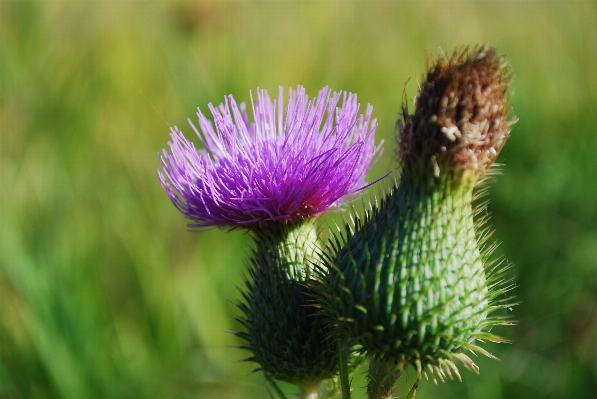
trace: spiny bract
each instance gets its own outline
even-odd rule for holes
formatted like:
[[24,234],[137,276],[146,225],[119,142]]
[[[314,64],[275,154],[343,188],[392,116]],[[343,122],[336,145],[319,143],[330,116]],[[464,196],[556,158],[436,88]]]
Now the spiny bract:
[[475,218],[486,206],[471,206],[481,183],[487,181],[491,167],[509,134],[513,122],[507,119],[508,108],[506,94],[511,79],[505,61],[493,48],[482,47],[438,58],[431,67],[416,99],[413,116],[404,107],[399,127],[400,180],[379,204],[371,207],[367,217],[336,237],[318,288],[321,311],[335,329],[335,335],[350,344],[359,344],[372,360],[392,363],[397,371],[411,364],[418,372],[436,372],[441,379],[458,373],[455,360],[476,372],[478,366],[464,353],[470,351],[491,355],[478,345],[479,341],[503,341],[489,332],[494,325],[508,324],[508,320],[491,314],[510,303],[501,295],[511,287],[504,277],[504,267],[486,261],[495,246],[485,244],[489,231],[481,229],[486,218]]
[[263,371],[273,378],[299,385],[314,385],[325,379],[330,378],[337,372],[338,364],[337,349],[333,340],[327,338],[330,332],[311,305],[313,299],[311,263],[315,261],[317,236],[312,222],[306,222],[298,226],[279,224],[276,228],[266,231],[254,232],[255,246],[249,265],[249,276],[242,291],[244,301],[237,304],[243,315],[237,319],[244,327],[244,331],[235,333],[245,341],[243,348],[252,351],[252,357],[245,360],[258,362],[259,366],[255,371]]

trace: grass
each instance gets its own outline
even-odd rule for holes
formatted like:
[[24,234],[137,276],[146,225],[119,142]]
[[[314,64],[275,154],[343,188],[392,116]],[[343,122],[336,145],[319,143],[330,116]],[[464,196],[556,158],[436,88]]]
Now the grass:
[[[411,99],[425,68],[425,51],[449,50],[461,44],[492,43],[509,57],[516,77],[511,99],[519,121],[499,159],[506,166],[490,194],[496,240],[504,242],[499,251],[515,264],[516,293],[522,304],[513,310],[519,325],[498,332],[515,343],[491,346],[501,362],[479,359],[481,375],[463,372],[464,382],[421,383],[420,398],[584,398],[597,391],[597,194],[594,181],[597,174],[597,51],[597,7],[591,2],[309,2],[63,2],[4,1],[0,3],[0,331],[0,398],[268,398],[262,375],[248,374],[254,365],[236,362],[248,355],[231,347],[239,343],[226,331],[237,328],[230,316],[235,311],[228,299],[237,297],[247,242],[243,232],[188,232],[184,221],[162,192],[157,178],[158,152],[167,145],[169,126],[177,125],[191,137],[186,120],[210,102],[219,103],[227,93],[248,100],[248,89],[304,85],[312,95],[325,85],[358,93],[361,104],[372,103],[379,123],[378,137],[386,140],[384,157],[369,175],[372,180],[384,174],[392,164],[393,131],[404,89]],[[356,375],[354,398],[364,397],[362,375]],[[404,397],[413,374],[397,391]]]

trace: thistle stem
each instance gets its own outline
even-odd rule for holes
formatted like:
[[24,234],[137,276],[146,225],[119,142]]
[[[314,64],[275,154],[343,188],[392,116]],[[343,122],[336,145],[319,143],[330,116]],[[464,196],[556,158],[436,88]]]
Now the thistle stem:
[[304,399],[319,399],[319,395],[318,390],[320,384],[317,382],[318,383],[310,384],[303,384],[299,385],[301,392],[301,398]]
[[350,390],[350,384],[348,372],[348,347],[347,349],[340,340],[338,344],[339,356],[339,369],[341,388],[342,395],[342,399],[351,399]]

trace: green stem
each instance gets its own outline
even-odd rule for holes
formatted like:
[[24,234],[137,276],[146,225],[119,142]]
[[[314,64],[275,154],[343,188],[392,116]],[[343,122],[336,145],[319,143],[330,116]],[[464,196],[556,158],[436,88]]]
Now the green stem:
[[340,341],[338,342],[339,358],[339,368],[341,388],[342,395],[342,399],[351,399],[350,390],[350,385],[348,367],[348,348],[345,348],[342,342]]
[[316,391],[312,391],[310,392],[301,392],[301,398],[304,399],[318,399],[318,392]]
[[311,384],[300,384],[299,386],[301,390],[301,398],[304,399],[317,399],[319,398],[318,389],[320,384],[318,381],[317,383]]

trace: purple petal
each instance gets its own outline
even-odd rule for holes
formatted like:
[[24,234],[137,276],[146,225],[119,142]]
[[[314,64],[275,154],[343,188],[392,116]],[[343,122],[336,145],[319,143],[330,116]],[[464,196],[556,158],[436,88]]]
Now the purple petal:
[[281,87],[277,100],[272,101],[267,91],[258,89],[256,99],[251,95],[254,122],[250,125],[244,102],[238,106],[232,96],[226,96],[224,102],[217,107],[208,104],[213,117],[213,124],[198,110],[199,130],[191,123],[204,148],[199,150],[175,127],[171,132],[170,151],[165,149],[160,155],[162,170],[158,172],[161,185],[175,206],[192,222],[188,226],[199,228],[214,226],[225,228],[249,227],[269,221],[279,220],[288,221],[313,217],[352,200],[365,185],[365,174],[381,155],[381,144],[375,146],[374,137],[377,122],[371,119],[372,107],[368,106],[365,115],[359,114],[359,106],[355,93],[332,93],[328,87],[322,88],[316,99],[310,100],[301,85],[294,91],[290,89],[285,110],[283,105],[284,91]]

